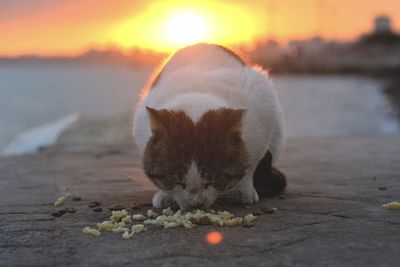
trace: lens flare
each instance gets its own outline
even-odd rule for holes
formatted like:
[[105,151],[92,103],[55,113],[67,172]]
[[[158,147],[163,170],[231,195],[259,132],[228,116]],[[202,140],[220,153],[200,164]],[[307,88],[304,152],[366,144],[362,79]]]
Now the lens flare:
[[217,245],[221,243],[223,239],[223,234],[217,231],[212,231],[214,232],[209,232],[206,237],[206,241],[211,245]]

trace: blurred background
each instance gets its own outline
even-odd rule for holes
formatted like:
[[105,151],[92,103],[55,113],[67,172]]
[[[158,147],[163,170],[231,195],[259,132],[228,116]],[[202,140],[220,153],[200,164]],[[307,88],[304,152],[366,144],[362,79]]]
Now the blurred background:
[[152,69],[163,61],[169,54],[183,46],[199,42],[215,42],[229,47],[255,63],[269,69],[271,78],[282,103],[289,138],[317,138],[398,133],[400,129],[400,0],[262,0],[204,1],[60,0],[0,0],[0,150],[3,155],[15,155],[34,152],[57,142],[58,146],[81,149],[103,145],[132,143],[131,130],[132,112],[140,90],[150,76]]

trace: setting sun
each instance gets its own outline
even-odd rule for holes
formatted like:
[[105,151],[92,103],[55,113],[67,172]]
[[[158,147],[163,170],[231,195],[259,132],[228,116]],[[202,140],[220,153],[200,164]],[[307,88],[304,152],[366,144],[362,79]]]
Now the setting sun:
[[[128,52],[134,48],[170,53],[186,45],[197,42],[210,42],[232,47],[239,45],[251,49],[264,40],[271,39],[283,44],[291,40],[298,40],[318,36],[331,40],[351,40],[371,31],[374,17],[383,14],[393,18],[393,30],[400,31],[400,1],[396,0],[376,0],[356,0],[352,1],[320,0],[316,1],[280,0],[221,1],[209,0],[162,0],[134,1],[130,0],[110,1],[103,0],[63,1],[42,0],[32,5],[22,4],[25,0],[21,0],[11,4],[0,4],[0,31],[2,32],[0,46],[0,55],[16,56],[25,54],[52,55],[77,55],[89,49],[107,50],[111,47]],[[358,15],[354,16],[353,10],[357,10]]]
[[207,0],[200,1],[196,0],[185,2],[177,0],[155,2],[145,8],[142,13],[134,17],[117,22],[112,32],[112,36],[113,42],[117,43],[120,47],[128,49],[134,46],[139,46],[158,51],[167,52],[171,52],[183,46],[199,42],[211,42],[229,45],[229,44],[248,43],[254,40],[265,33],[265,25],[258,25],[253,17],[258,16],[262,16],[262,11],[254,10],[247,6],[230,5],[222,2]]
[[175,15],[171,17],[166,26],[165,32],[166,38],[171,44],[181,45],[185,45],[197,42],[202,41],[207,37],[208,26],[205,20],[199,15],[194,13],[188,12],[183,12]]

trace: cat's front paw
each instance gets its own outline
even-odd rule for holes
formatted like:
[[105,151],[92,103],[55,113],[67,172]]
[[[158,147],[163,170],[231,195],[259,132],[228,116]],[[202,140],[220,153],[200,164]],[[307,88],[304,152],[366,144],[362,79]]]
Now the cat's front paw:
[[243,204],[253,204],[257,202],[258,202],[259,198],[258,194],[254,188],[252,187],[248,188],[244,189],[246,190],[242,190],[240,197],[242,199],[240,199]]
[[174,203],[175,202],[171,196],[162,191],[158,191],[154,196],[152,200],[152,203],[155,208],[163,209],[166,208],[171,207]]

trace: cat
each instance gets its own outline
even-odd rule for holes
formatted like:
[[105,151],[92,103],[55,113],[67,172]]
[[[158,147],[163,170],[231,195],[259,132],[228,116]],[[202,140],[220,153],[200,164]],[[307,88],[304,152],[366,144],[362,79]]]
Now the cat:
[[143,157],[143,166],[146,174],[159,190],[153,197],[153,206],[157,208],[165,208],[177,203],[183,211],[198,208],[209,208],[217,198],[230,198],[246,204],[256,203],[260,197],[282,193],[286,185],[286,179],[283,173],[272,167],[272,163],[276,162],[283,148],[284,136],[283,115],[275,93],[270,83],[267,72],[256,66],[250,66],[239,56],[230,50],[220,45],[201,43],[186,47],[176,52],[153,77],[141,92],[141,99],[136,108],[134,122],[134,135],[137,146]]

